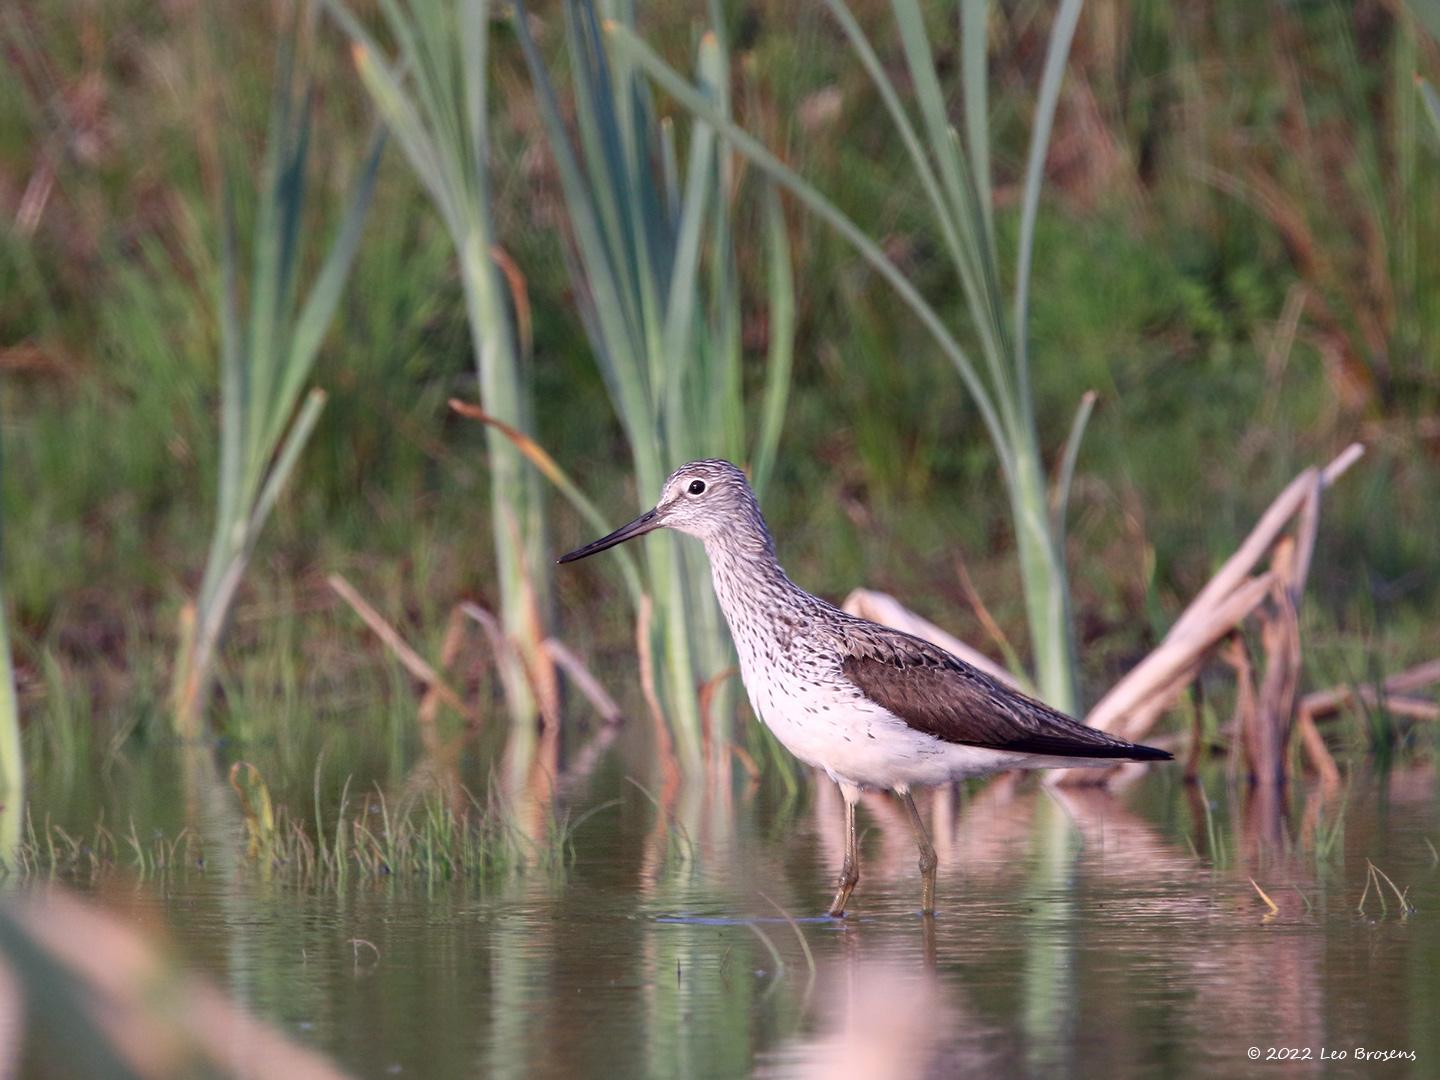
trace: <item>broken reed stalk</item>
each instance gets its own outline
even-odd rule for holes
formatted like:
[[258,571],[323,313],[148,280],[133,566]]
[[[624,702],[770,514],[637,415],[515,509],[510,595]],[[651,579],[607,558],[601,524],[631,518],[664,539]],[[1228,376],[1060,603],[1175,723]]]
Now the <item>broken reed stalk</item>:
[[1173,628],[1163,641],[1106,694],[1086,718],[1088,724],[1104,730],[1116,729],[1127,717],[1136,723],[1126,727],[1126,738],[1139,738],[1129,733],[1134,729],[1147,730],[1163,709],[1164,694],[1179,694],[1190,680],[1183,675],[1198,670],[1198,659],[1255,610],[1275,584],[1275,575],[1268,572],[1246,581],[1200,618],[1191,619],[1182,634]]
[[1236,692],[1233,714],[1230,729],[1232,733],[1228,770],[1231,781],[1238,775],[1238,761],[1242,755],[1253,761],[1259,749],[1245,747],[1245,740],[1251,738],[1256,730],[1255,716],[1258,711],[1258,699],[1255,687],[1254,670],[1244,637],[1237,631],[1231,633],[1218,655],[1234,672]]
[[[492,612],[473,602],[465,601],[458,608],[468,617],[479,624],[484,631],[503,679],[506,672],[518,672],[520,677],[526,680],[529,692],[539,708],[541,727],[548,730],[559,726],[558,696],[552,683],[542,684],[538,674],[505,631],[498,618]],[[548,654],[545,658],[547,669],[553,664]],[[507,688],[507,696],[514,696]]]
[[[1357,701],[1370,708],[1382,707],[1394,714],[1421,720],[1440,720],[1440,703],[1408,695],[1421,688],[1440,681],[1440,660],[1433,660],[1399,673],[1381,684],[1347,685],[1304,695],[1296,706],[1295,732],[1312,767],[1325,785],[1332,788],[1341,782],[1341,774],[1319,730],[1318,721],[1332,718]],[[1236,739],[1237,750],[1254,721],[1250,718],[1257,708],[1249,659],[1242,640],[1236,636],[1221,656],[1235,670],[1239,691],[1234,719],[1223,730]]]
[[679,762],[675,755],[674,744],[656,689],[654,661],[651,645],[652,604],[648,595],[642,594],[638,607],[636,627],[636,646],[640,669],[642,692],[654,726],[657,756],[660,760],[665,780],[664,787],[666,791],[678,783],[680,773]]
[[543,647],[557,667],[564,673],[596,710],[605,724],[612,725],[620,723],[623,717],[621,709],[595,676],[566,645],[552,637],[543,642]]
[[338,573],[327,575],[327,585],[345,601],[415,679],[424,684],[463,717],[470,719],[473,713],[456,692],[450,688],[432,666],[407,644],[399,633]]
[[[1273,501],[1242,544],[1184,611],[1156,649],[1127,674],[1096,705],[1085,718],[1088,724],[1133,740],[1143,738],[1164,708],[1140,708],[1153,698],[1182,688],[1174,677],[1189,664],[1197,666],[1203,655],[1231,629],[1249,615],[1267,596],[1280,577],[1272,571],[1251,578],[1252,570],[1272,548],[1288,522],[1363,455],[1363,446],[1352,444],[1322,470],[1306,469]],[[1292,560],[1282,583],[1292,598],[1303,585],[1297,574],[1308,571],[1314,540],[1316,508],[1302,516],[1297,557]]]
[[[439,706],[443,700],[441,691],[435,684],[427,687],[417,712],[417,722],[423,746],[428,756],[433,758],[442,748],[436,722]],[[464,643],[469,622],[458,605],[450,611],[442,641],[439,663],[440,672],[447,672],[454,664]],[[476,726],[472,720],[471,727]]]
[[1440,681],[1440,658],[1420,664],[1385,680],[1382,684],[1364,684],[1357,687],[1346,685],[1305,695],[1300,704],[1300,711],[1317,721],[1338,713],[1358,698],[1367,706],[1377,707],[1383,704],[1389,711],[1419,719],[1440,719],[1440,705],[1430,701],[1407,696],[1412,692]]
[[1296,719],[1296,731],[1308,759],[1328,792],[1339,788],[1342,778],[1338,767],[1311,715],[1301,710]]
[[[1266,661],[1264,675],[1251,718],[1253,728],[1245,738],[1250,775],[1266,783],[1283,783],[1288,772],[1286,756],[1294,717],[1301,661],[1297,600],[1304,583],[1297,580],[1297,567],[1301,565],[1295,540],[1283,536],[1276,544],[1270,563],[1276,580],[1267,603],[1258,609]],[[1306,496],[1305,508],[1318,507],[1318,489]],[[1305,515],[1312,521],[1318,517],[1318,509],[1308,514],[1302,509],[1301,531],[1303,535]]]

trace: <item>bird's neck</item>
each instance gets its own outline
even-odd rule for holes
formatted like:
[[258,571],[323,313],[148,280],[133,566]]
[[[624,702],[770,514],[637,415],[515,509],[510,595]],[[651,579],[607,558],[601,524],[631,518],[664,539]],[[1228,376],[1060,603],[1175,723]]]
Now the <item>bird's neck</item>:
[[740,529],[721,535],[707,538],[705,544],[717,596],[733,635],[737,629],[737,621],[743,621],[772,607],[780,596],[795,590],[776,557],[773,542],[767,533],[759,530]]

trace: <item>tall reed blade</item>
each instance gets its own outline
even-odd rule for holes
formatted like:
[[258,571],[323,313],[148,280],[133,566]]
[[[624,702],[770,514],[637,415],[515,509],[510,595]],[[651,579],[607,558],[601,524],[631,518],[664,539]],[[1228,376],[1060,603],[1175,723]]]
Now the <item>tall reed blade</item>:
[[[997,453],[1009,496],[1039,691],[1054,706],[1074,713],[1078,707],[1073,629],[1063,544],[1065,501],[1088,408],[1083,411],[1051,485],[1044,474],[1031,387],[1028,335],[1029,283],[1044,165],[1066,63],[1082,0],[1062,0],[1053,24],[1034,114],[1022,193],[1021,219],[1012,275],[1001,265],[993,219],[986,62],[989,7],[985,0],[963,0],[960,17],[962,84],[965,96],[964,137],[953,127],[919,0],[892,0],[891,7],[921,124],[915,124],[889,71],[844,0],[825,0],[863,68],[871,78],[905,148],[964,296],[975,338],[975,351],[962,345],[943,318],[865,230],[716,107],[703,85],[686,80],[621,22],[609,24],[613,52],[642,69],[695,116],[849,241],[909,306],[956,369],[975,402]],[[1007,298],[1001,284],[1012,277],[1014,294]]]
[[[788,245],[783,217],[772,196],[764,211],[767,242],[770,341],[757,440],[747,443],[741,338],[741,300],[734,239],[735,172],[709,121],[692,124],[682,165],[673,128],[657,118],[648,88],[630,55],[612,51],[593,2],[568,0],[563,18],[577,138],[571,139],[554,78],[533,36],[523,3],[517,5],[516,29],[532,77],[568,210],[574,281],[588,338],[632,452],[639,502],[649,507],[669,470],[689,459],[710,456],[750,462],[761,486],[773,468],[788,392],[794,319]],[[702,762],[703,728],[717,745],[728,739],[727,686],[711,695],[708,729],[700,716],[700,688],[731,665],[730,643],[701,558],[667,534],[647,537],[644,589],[654,602],[651,649],[658,658],[665,704],[681,760],[691,770]],[[713,28],[701,37],[695,59],[696,93],[717,116],[728,121],[730,62],[712,9]],[[615,5],[614,18],[632,34],[634,14],[630,5]]]
[[238,163],[226,174],[223,204],[219,318],[221,334],[220,381],[220,457],[215,527],[199,595],[187,609],[175,674],[174,721],[178,735],[196,738],[213,679],[216,656],[236,593],[263,527],[293,471],[324,406],[324,394],[317,389],[300,398],[348,277],[372,194],[383,144],[378,135],[373,141],[338,230],[303,303],[299,301],[299,277],[304,260],[305,192],[310,130],[310,94],[298,92],[295,64],[296,25],[280,43],[262,182],[251,241],[248,317],[242,317],[241,278],[233,190],[242,181]]
[[[445,223],[457,250],[484,412],[528,436],[533,433],[532,392],[514,322],[506,280],[497,263],[498,245],[492,216],[489,174],[490,121],[487,95],[490,5],[486,0],[391,0],[381,5],[385,26],[399,51],[393,61],[380,49],[344,0],[325,0],[327,9],[350,39],[361,79]],[[542,645],[550,618],[550,566],[541,485],[513,443],[494,427],[486,435],[491,481],[491,513],[503,629],[514,647],[501,662],[501,673],[512,717],[525,730],[538,714],[532,681],[547,695],[554,683],[553,665]]]

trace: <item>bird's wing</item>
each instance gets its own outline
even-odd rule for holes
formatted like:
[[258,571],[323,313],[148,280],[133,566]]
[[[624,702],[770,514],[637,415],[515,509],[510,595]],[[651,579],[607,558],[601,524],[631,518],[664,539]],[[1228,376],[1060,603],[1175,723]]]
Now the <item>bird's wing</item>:
[[1169,753],[1123,740],[1081,723],[1036,700],[1007,687],[935,645],[892,629],[858,620],[842,635],[842,673],[871,701],[903,720],[909,727],[948,742],[998,750],[1059,756],[1155,760],[1171,758]]

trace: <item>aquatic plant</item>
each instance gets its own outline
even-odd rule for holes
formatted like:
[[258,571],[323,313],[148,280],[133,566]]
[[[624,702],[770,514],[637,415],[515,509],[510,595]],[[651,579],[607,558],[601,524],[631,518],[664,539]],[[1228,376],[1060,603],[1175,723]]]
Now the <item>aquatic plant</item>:
[[235,596],[264,525],[294,469],[324,405],[325,394],[317,388],[299,400],[342,292],[361,234],[382,149],[378,138],[372,147],[331,246],[302,303],[299,296],[299,277],[305,260],[305,194],[311,118],[311,95],[298,93],[296,65],[297,21],[279,45],[262,179],[252,236],[247,318],[243,318],[234,190],[242,181],[244,164],[232,160],[225,177],[219,290],[220,356],[220,457],[214,530],[200,592],[186,611],[174,678],[174,724],[179,735],[196,738],[214,674],[216,656]]
[[53,877],[80,882],[96,882],[118,874],[142,880],[172,880],[228,867],[242,876],[319,888],[344,889],[348,883],[386,880],[424,884],[501,877],[523,869],[562,874],[575,859],[577,831],[592,817],[616,807],[616,801],[602,802],[577,817],[551,812],[535,836],[522,827],[504,798],[494,790],[482,798],[462,788],[458,807],[435,792],[389,800],[378,788],[352,797],[348,781],[337,806],[325,813],[317,801],[312,822],[283,803],[275,803],[262,776],[249,764],[237,763],[230,775],[240,827],[238,851],[216,851],[217,845],[228,848],[236,838],[207,838],[194,828],[140,835],[132,821],[119,829],[100,821],[78,835],[53,822],[29,820],[7,869],[26,879]]
[[[617,56],[647,72],[667,92],[850,242],[909,306],[956,369],[978,409],[999,460],[1009,497],[1039,691],[1048,702],[1073,714],[1078,708],[1073,624],[1065,557],[1065,511],[1080,441],[1090,412],[1090,398],[1081,402],[1049,484],[1044,473],[1032,391],[1028,329],[1030,286],[1040,188],[1063,74],[1082,0],[1063,0],[1055,17],[1032,121],[1029,149],[1022,187],[1018,242],[1011,267],[1001,262],[992,207],[987,59],[989,4],[984,0],[967,0],[961,4],[959,46],[964,104],[964,135],[953,127],[919,0],[893,0],[892,9],[922,122],[918,130],[875,48],[843,0],[826,0],[858,60],[869,74],[902,141],[958,281],[977,341],[981,363],[877,241],[830,199],[732,121],[704,80],[692,85],[620,20],[607,24],[607,37]],[[1009,269],[1013,290],[1003,287]]]
[[[399,56],[390,61],[343,0],[325,0],[328,9],[352,42],[354,61],[365,86],[452,236],[459,261],[482,403],[485,411],[524,433],[532,431],[532,392],[504,264],[509,265],[498,245],[492,214],[489,172],[490,121],[487,88],[490,10],[488,0],[383,3],[384,24],[397,46]],[[553,667],[542,646],[549,617],[551,558],[546,544],[542,486],[515,446],[498,431],[487,431],[492,526],[499,590],[500,622],[513,648],[497,660],[516,732],[529,731],[539,711],[535,695],[553,695]]]
[[[532,35],[523,4],[517,5],[516,30],[529,68],[567,207],[573,254],[571,271],[588,340],[630,447],[638,500],[648,508],[671,469],[687,460],[716,456],[750,464],[756,491],[764,491],[781,433],[790,377],[794,305],[785,223],[773,192],[767,191],[763,209],[767,257],[769,342],[758,432],[749,442],[742,382],[741,292],[735,254],[737,173],[708,121],[693,124],[682,168],[674,126],[658,117],[641,72],[622,54],[610,55],[593,2],[566,2],[563,19],[579,147],[570,140],[554,80]],[[645,590],[654,603],[650,633],[661,661],[661,692],[682,762],[693,769],[703,757],[702,689],[731,665],[731,648],[702,557],[667,534],[646,539]],[[723,122],[729,122],[729,64],[718,9],[711,5],[711,27],[700,40],[696,60],[697,93]],[[708,708],[710,741],[720,747],[729,742],[728,711],[721,696]],[[614,17],[633,32],[633,5],[615,5]]]

